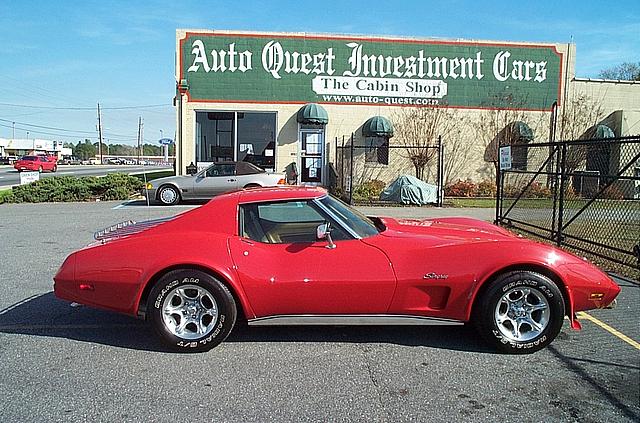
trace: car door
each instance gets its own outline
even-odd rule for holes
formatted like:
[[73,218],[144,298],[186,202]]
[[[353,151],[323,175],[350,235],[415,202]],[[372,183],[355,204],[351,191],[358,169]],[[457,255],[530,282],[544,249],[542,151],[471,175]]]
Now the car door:
[[39,158],[40,166],[42,166],[43,170],[48,171],[52,170],[53,166],[53,164],[47,157],[43,156],[38,156]]
[[240,236],[230,238],[230,251],[245,292],[257,317],[276,315],[309,314],[378,314],[387,312],[395,289],[396,281],[388,258],[380,250],[352,237],[343,229],[334,225],[332,231],[335,247],[330,249],[327,241],[316,241],[316,226],[331,220],[307,200],[240,205]]
[[235,163],[215,163],[209,167],[203,172],[196,176],[193,189],[194,189],[195,197],[200,198],[210,198],[223,193],[232,191],[238,188],[237,179],[235,175]]

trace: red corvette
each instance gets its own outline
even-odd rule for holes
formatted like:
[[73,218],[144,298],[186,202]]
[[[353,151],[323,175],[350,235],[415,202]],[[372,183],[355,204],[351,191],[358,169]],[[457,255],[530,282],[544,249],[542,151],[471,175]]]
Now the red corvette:
[[59,298],[148,319],[165,342],[181,350],[205,352],[224,340],[240,318],[252,325],[382,325],[454,325],[472,322],[488,342],[503,352],[530,353],[547,346],[559,332],[566,314],[575,330],[580,328],[575,312],[610,306],[621,289],[603,272],[584,260],[553,247],[527,240],[486,222],[465,218],[445,218],[418,220],[366,217],[317,188],[281,187],[237,191],[214,198],[208,204],[173,218],[136,223],[126,222],[96,233],[97,243],[69,255],[54,278],[56,294]]

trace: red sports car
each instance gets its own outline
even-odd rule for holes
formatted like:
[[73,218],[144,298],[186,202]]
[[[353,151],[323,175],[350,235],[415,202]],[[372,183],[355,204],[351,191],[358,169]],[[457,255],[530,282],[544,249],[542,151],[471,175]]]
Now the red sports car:
[[30,156],[28,155],[22,157],[14,163],[14,168],[20,172],[23,171],[37,171],[41,172],[46,171],[57,172],[57,159],[53,159],[48,156],[40,155],[34,155]]
[[491,345],[504,352],[531,353],[548,345],[560,331],[565,314],[575,330],[580,328],[575,312],[610,306],[621,289],[606,275],[587,261],[553,247],[521,238],[492,224],[468,218],[443,218],[419,220],[366,217],[318,188],[276,187],[238,191],[217,197],[204,206],[172,218],[137,223],[126,222],[96,233],[97,243],[69,255],[54,278],[56,295],[63,299],[148,319],[167,344],[186,351],[206,351],[225,340],[239,318],[251,325],[457,325],[472,322]]

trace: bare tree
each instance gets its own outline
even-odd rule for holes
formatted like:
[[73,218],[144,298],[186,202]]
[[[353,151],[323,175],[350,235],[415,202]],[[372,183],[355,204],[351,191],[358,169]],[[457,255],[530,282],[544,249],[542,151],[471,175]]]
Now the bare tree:
[[[585,94],[577,94],[568,98],[565,104],[560,111],[557,126],[557,138],[561,140],[574,140],[582,138],[591,138],[594,134],[593,128],[604,118],[604,109],[601,102],[596,100]],[[586,162],[587,152],[587,147],[584,145],[574,145],[567,149],[566,166],[568,172],[573,172]]]
[[469,147],[469,143],[465,138],[465,129],[467,125],[466,119],[461,121],[461,124],[454,130],[447,137],[443,139],[444,147],[444,182],[445,186],[449,184],[453,178],[457,178],[468,165],[472,156],[473,152]]
[[495,106],[486,109],[480,113],[478,118],[472,126],[475,130],[476,137],[484,148],[484,158],[485,162],[492,163],[491,173],[491,177],[495,179],[495,174],[498,164],[498,151],[500,146],[515,146],[524,138],[521,132],[522,127],[519,123],[525,123],[529,128],[538,126],[530,124],[535,117],[513,101],[512,96],[505,99],[496,99]]
[[619,65],[609,68],[600,71],[599,76],[604,79],[621,80],[636,81],[640,81],[640,62],[636,63],[626,62]]
[[395,128],[395,140],[404,147],[407,157],[413,165],[416,177],[423,180],[425,176],[425,170],[437,155],[437,140],[440,135],[445,141],[450,135],[454,134],[461,123],[457,110],[444,107],[403,107],[391,117]]

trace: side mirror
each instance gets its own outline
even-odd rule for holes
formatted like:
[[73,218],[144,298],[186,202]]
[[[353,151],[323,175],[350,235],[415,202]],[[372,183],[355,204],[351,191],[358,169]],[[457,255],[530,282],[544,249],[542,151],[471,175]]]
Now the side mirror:
[[316,231],[316,236],[317,240],[327,240],[328,244],[325,248],[333,249],[337,247],[332,240],[331,235],[331,228],[329,222],[325,222],[325,223],[318,225]]

